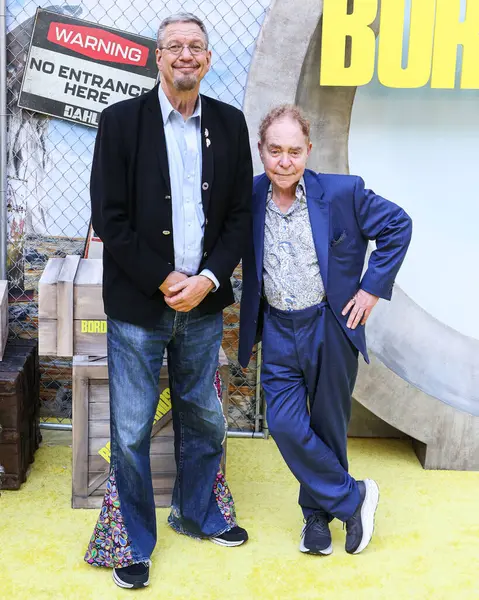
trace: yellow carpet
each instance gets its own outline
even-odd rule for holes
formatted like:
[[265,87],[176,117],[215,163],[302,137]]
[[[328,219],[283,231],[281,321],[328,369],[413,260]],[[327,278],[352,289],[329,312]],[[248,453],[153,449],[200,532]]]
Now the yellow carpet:
[[423,471],[407,441],[350,440],[351,471],[358,479],[367,476],[377,480],[381,489],[381,497],[373,542],[363,554],[353,557],[344,552],[344,534],[341,524],[335,520],[332,528],[334,552],[330,557],[303,556],[297,549],[302,521],[297,501],[297,484],[284,465],[273,441],[232,439],[229,443],[228,479],[236,500],[240,522],[250,532],[250,541],[241,548],[225,548],[179,536],[166,526],[167,509],[158,510],[159,542],[153,556],[150,588],[135,592],[121,590],[113,584],[110,570],[96,569],[84,563],[82,557],[96,519],[96,510],[71,510],[70,505],[71,481],[71,449],[66,447],[44,447],[39,450],[27,483],[19,492],[3,492],[0,498],[0,599],[111,599],[140,594],[142,598],[175,599],[222,599],[412,600],[479,599],[479,473]]

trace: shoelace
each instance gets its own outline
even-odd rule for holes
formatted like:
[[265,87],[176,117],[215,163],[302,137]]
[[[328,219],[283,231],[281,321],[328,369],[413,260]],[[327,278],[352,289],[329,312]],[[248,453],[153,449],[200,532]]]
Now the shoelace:
[[320,514],[314,513],[304,520],[305,524],[303,535],[305,535],[308,530],[312,528],[318,528],[320,533],[328,534],[328,524],[326,518]]
[[356,529],[358,529],[358,528],[360,524],[359,519],[354,516],[345,522],[343,522],[343,531],[345,527],[346,529],[347,534],[354,534]]

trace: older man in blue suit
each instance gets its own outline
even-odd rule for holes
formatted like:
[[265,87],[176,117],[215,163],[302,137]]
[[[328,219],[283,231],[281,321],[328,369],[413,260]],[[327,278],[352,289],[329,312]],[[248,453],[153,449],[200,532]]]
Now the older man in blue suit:
[[[412,231],[411,219],[400,207],[366,189],[363,180],[357,176],[319,174],[305,168],[311,149],[309,125],[297,107],[285,105],[272,110],[261,123],[259,149],[265,172],[254,180],[252,215],[252,243],[244,254],[239,359],[247,367],[253,345],[262,335],[263,351],[262,382],[268,409],[269,428],[288,466],[300,483],[299,501],[305,519],[300,546],[302,552],[326,555],[333,552],[329,523],[335,517],[346,523],[346,552],[356,554],[365,549],[372,537],[380,490],[372,479],[357,481],[348,473],[347,432],[351,408],[351,398],[357,373],[359,352],[368,361],[364,325],[379,298],[390,300],[395,278],[406,254]],[[369,258],[366,272],[362,275],[369,240],[375,240],[376,248]]]

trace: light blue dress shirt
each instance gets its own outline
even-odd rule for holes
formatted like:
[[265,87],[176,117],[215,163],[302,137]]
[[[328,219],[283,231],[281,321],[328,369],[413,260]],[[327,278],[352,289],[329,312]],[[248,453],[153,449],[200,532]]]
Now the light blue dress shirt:
[[[197,274],[203,253],[203,247],[205,219],[202,202],[201,184],[202,156],[201,133],[201,98],[199,97],[193,114],[186,121],[181,114],[174,109],[160,85],[158,92],[164,127],[168,160],[171,189],[175,270],[189,276]],[[209,278],[215,285],[216,290],[219,286],[219,282],[211,270],[203,269],[200,274]]]

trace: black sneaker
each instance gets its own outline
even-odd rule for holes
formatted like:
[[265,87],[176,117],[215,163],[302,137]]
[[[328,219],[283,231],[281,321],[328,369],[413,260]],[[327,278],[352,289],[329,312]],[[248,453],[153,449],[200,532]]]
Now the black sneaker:
[[248,535],[246,530],[238,526],[236,526],[231,529],[218,536],[209,538],[208,539],[214,543],[219,545],[232,547],[234,546],[238,546],[244,543],[248,540]]
[[330,555],[332,552],[332,541],[328,519],[321,513],[315,512],[306,519],[301,535],[300,552],[318,555]]
[[352,517],[346,521],[346,531],[347,531],[345,548],[348,553],[353,554],[357,554],[366,548],[371,540],[374,529],[374,519],[379,500],[379,489],[377,483],[369,478],[363,481],[358,481],[358,486],[361,500],[359,505]]
[[126,567],[113,569],[113,580],[119,587],[136,589],[148,586],[149,582],[149,573],[150,561],[133,564]]

